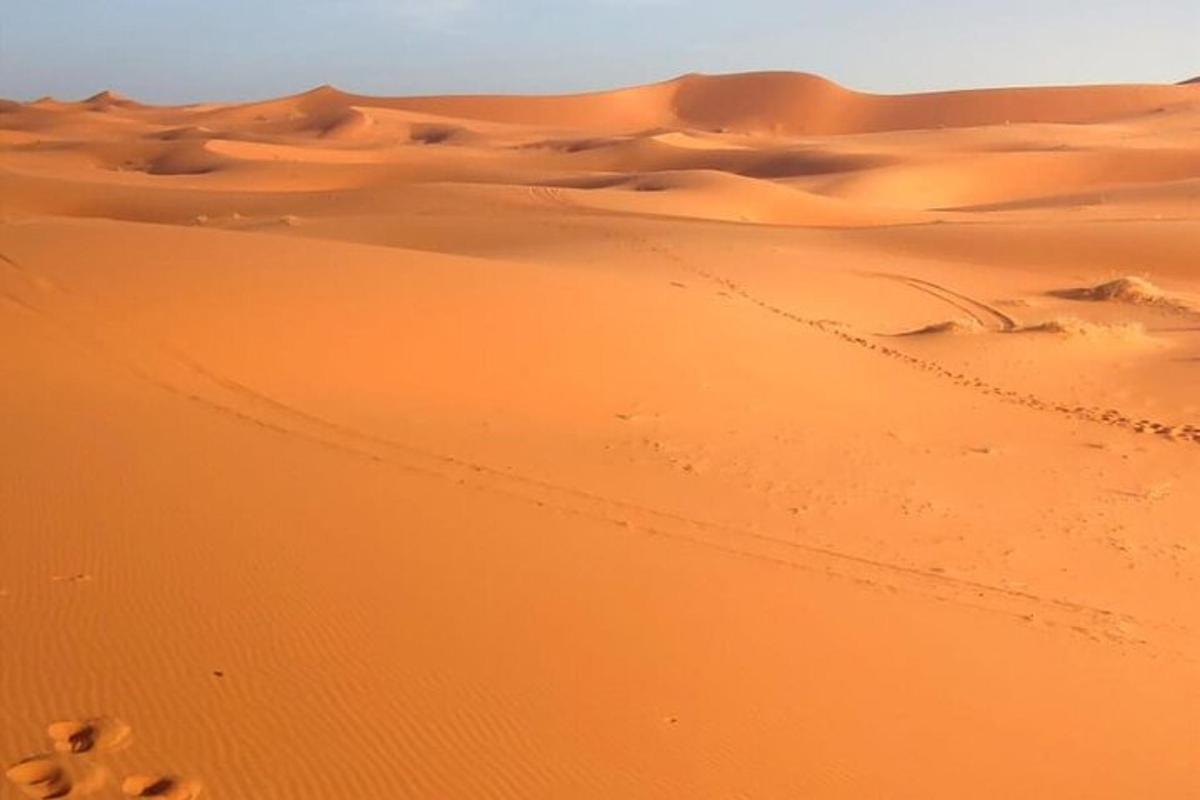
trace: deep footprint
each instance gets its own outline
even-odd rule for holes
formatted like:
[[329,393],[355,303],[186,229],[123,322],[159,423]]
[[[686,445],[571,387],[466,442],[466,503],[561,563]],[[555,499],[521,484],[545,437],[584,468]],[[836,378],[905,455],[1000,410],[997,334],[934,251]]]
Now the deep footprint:
[[73,782],[62,765],[53,756],[35,756],[23,760],[10,767],[6,772],[7,778],[21,790],[26,796],[43,800],[64,797],[71,793],[74,787]]
[[198,781],[173,776],[153,775],[139,775],[126,778],[122,785],[122,789],[126,795],[133,797],[144,797],[163,798],[167,800],[190,800],[199,796],[202,786]]
[[109,717],[100,717],[81,720],[70,720],[57,722],[50,725],[47,731],[56,751],[64,753],[108,752],[121,749],[130,743],[132,731],[130,727],[119,719]]

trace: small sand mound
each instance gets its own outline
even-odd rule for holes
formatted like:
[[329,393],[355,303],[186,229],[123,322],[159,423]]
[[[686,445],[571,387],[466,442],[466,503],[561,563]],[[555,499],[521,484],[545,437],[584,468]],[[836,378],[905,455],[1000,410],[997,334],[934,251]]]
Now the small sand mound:
[[1087,287],[1065,290],[1055,293],[1060,296],[1074,299],[1096,301],[1115,301],[1133,303],[1150,303],[1159,302],[1164,296],[1161,290],[1145,279],[1134,277],[1123,277],[1092,287]]
[[1140,305],[1151,305],[1180,310],[1194,310],[1192,305],[1177,297],[1172,296],[1145,279],[1133,276],[1127,276],[1090,287],[1082,287],[1049,292],[1053,296],[1074,300],[1097,302],[1116,302]]
[[930,325],[918,329],[898,334],[902,336],[955,335],[972,335],[985,332],[986,328],[978,321],[972,318],[950,320]]

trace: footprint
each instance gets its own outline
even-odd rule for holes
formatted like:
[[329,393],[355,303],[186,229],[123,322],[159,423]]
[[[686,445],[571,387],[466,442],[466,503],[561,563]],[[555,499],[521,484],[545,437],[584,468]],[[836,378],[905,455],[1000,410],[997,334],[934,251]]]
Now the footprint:
[[45,754],[26,758],[8,768],[6,775],[26,796],[43,800],[50,798],[79,797],[92,794],[111,784],[113,776],[109,770],[86,760],[66,759],[54,754]]
[[92,580],[92,575],[82,572],[69,575],[60,575],[52,576],[51,579],[54,582],[66,582],[75,583],[88,582]]
[[132,731],[131,727],[118,719],[110,717],[100,717],[82,720],[70,720],[57,722],[50,725],[47,731],[56,751],[63,753],[107,752],[121,749],[130,743]]
[[126,796],[164,798],[168,800],[191,800],[199,796],[202,786],[198,781],[173,776],[153,775],[137,775],[126,778],[122,785],[122,789]]
[[21,790],[26,796],[42,800],[65,797],[73,791],[74,784],[63,765],[54,756],[42,755],[25,759],[11,766],[6,772],[7,778]]

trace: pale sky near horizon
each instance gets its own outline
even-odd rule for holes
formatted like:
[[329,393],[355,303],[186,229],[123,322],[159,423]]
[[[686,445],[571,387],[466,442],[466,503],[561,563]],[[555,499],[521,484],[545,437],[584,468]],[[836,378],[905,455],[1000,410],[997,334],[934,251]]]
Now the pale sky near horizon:
[[205,0],[0,0],[0,97],[26,100],[45,95],[76,99],[108,87],[151,102],[252,99],[291,93],[327,82],[357,92],[383,95],[481,92],[532,93],[582,91],[653,82],[685,73],[778,69],[814,72],[863,91],[903,92],[987,86],[1132,82],[1175,82],[1200,74],[1200,0],[924,0],[843,0],[834,3],[797,0]]

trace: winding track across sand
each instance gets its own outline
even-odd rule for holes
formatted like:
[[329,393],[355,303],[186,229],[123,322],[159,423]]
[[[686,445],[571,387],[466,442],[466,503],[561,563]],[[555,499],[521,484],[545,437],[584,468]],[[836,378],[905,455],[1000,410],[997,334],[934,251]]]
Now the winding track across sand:
[[875,273],[880,277],[888,278],[902,283],[945,302],[966,313],[986,328],[1009,332],[1019,328],[1018,322],[993,306],[939,284],[911,276],[882,273]]
[[[920,568],[874,559],[658,509],[447,454],[431,452],[405,443],[337,423],[279,401],[213,371],[186,354],[159,343],[122,337],[116,326],[96,309],[78,309],[71,318],[38,307],[35,303],[20,301],[22,306],[37,314],[93,354],[124,365],[134,377],[222,415],[278,434],[295,437],[400,470],[438,477],[475,489],[497,493],[652,536],[662,536],[736,556],[848,579],[864,585],[906,589],[971,607],[1027,618],[1031,608],[1061,616],[1062,624],[1118,643],[1135,644],[1144,641],[1128,632],[1139,621],[1128,615],[1066,599],[1054,598],[951,576]],[[813,322],[767,307],[772,311],[858,344],[859,340],[823,323]],[[692,271],[764,306],[734,283],[698,270]],[[26,286],[33,287],[33,272],[17,266]],[[18,266],[5,256],[4,262]]]
[[[1031,393],[1023,393],[1001,387],[963,372],[950,369],[934,361],[913,356],[892,346],[876,343],[865,336],[849,332],[845,325],[825,319],[808,318],[790,311],[751,292],[742,285],[728,278],[690,265],[685,259],[662,246],[650,245],[651,249],[678,264],[692,274],[696,275],[773,314],[799,323],[850,344],[902,362],[955,384],[1006,402],[1045,412],[1067,416],[1087,422],[1118,427],[1134,433],[1150,433],[1172,441],[1187,442],[1200,445],[1200,423],[1170,424],[1143,418],[1136,418],[1117,409],[1067,404],[1048,400]],[[926,281],[898,278],[911,285],[953,304],[954,300],[970,304],[992,315],[1004,332],[1016,329],[1016,321],[999,311],[961,294]]]

